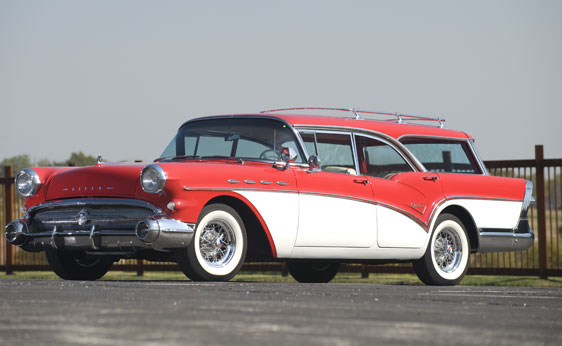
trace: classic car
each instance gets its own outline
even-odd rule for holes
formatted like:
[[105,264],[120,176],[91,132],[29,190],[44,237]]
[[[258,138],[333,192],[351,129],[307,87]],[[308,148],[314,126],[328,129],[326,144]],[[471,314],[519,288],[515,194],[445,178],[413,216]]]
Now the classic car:
[[[533,245],[534,235],[527,218],[527,211],[533,202],[531,181],[489,175],[475,148],[473,139],[465,133],[445,128],[441,118],[335,108],[292,108],[249,114],[202,117],[185,122],[159,158],[148,164],[107,163],[100,159],[97,165],[86,167],[40,167],[24,169],[16,175],[16,189],[26,200],[24,217],[9,223],[5,229],[6,240],[26,251],[45,251],[48,263],[59,277],[71,280],[94,280],[103,276],[117,260],[138,258],[153,261],[175,261],[192,281],[227,281],[235,276],[245,261],[286,262],[290,273],[298,282],[329,282],[336,274],[341,263],[376,264],[410,262],[421,281],[431,285],[454,285],[461,281],[467,272],[470,253],[524,250]],[[334,117],[333,111],[344,113]]]

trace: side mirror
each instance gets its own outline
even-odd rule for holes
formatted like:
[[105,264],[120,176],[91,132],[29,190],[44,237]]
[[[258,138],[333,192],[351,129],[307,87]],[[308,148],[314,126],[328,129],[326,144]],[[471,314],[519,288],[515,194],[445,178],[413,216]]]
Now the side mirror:
[[320,162],[319,158],[315,155],[311,155],[308,159],[307,162],[311,170],[318,170],[320,166]]
[[283,147],[281,147],[280,150],[279,157],[281,161],[277,162],[274,162],[273,167],[279,170],[284,170],[288,167],[289,163],[295,162],[296,158],[297,158],[298,154],[293,148]]
[[286,147],[282,147],[280,150],[280,157],[282,161],[289,163],[295,162],[298,155],[298,154],[295,149]]

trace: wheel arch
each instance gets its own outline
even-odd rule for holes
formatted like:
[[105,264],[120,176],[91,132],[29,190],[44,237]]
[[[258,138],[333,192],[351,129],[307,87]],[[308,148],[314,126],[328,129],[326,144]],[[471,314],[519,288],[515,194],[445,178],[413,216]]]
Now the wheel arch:
[[255,208],[248,203],[236,197],[225,195],[221,195],[211,199],[204,205],[207,206],[213,204],[224,204],[229,206],[237,212],[243,220],[247,235],[248,245],[247,254],[246,256],[247,260],[264,260],[276,258],[276,249],[269,231],[264,221]]
[[445,214],[450,214],[455,216],[460,219],[464,226],[468,234],[470,248],[472,252],[476,252],[479,246],[478,232],[476,224],[473,218],[467,209],[461,206],[457,205],[449,205],[442,210],[436,218],[440,215]]

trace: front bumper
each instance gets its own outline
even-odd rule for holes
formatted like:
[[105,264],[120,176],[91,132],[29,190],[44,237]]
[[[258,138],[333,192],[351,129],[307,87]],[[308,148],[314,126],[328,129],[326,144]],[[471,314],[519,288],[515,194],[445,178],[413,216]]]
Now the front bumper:
[[[136,230],[104,230],[92,225],[89,231],[79,230],[65,230],[60,226],[54,226],[50,232],[30,233],[26,223],[22,218],[9,223],[6,227],[5,236],[7,241],[27,251],[36,252],[54,248],[75,251],[124,251],[153,250],[167,252],[177,248],[187,247],[191,242],[194,230],[194,225],[171,219],[143,220],[138,223]],[[144,225],[149,225],[148,229]]]
[[122,251],[153,250],[167,252],[177,248],[187,247],[191,243],[194,231],[194,224],[185,223],[175,219],[168,218],[161,210],[146,202],[132,199],[111,199],[91,198],[89,199],[74,199],[42,204],[32,207],[26,214],[25,218],[10,222],[5,229],[5,237],[8,242],[28,251],[36,252],[52,248],[81,251],[97,251],[101,252]]
[[495,252],[518,251],[526,250],[532,246],[534,242],[534,233],[529,224],[528,219],[525,218],[520,220],[517,228],[513,230],[493,229],[479,229],[479,243],[478,252]]

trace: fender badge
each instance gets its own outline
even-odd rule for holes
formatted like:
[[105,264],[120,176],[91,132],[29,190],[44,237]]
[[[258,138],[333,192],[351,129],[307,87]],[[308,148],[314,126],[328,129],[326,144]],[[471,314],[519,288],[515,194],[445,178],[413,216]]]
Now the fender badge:
[[418,212],[423,215],[425,211],[426,207],[425,205],[418,203],[410,202],[412,203],[407,204],[408,206]]

